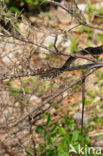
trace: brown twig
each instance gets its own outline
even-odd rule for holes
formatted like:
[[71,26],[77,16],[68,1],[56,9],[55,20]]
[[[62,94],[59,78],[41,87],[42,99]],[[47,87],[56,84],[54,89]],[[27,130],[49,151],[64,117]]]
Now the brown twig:
[[42,107],[51,100],[57,97],[67,90],[71,88],[75,85],[79,83],[80,81],[81,83],[82,78],[83,80],[85,76],[86,77],[93,73],[95,70],[92,71],[85,74],[75,81],[74,81],[68,85],[68,86],[61,90],[57,93],[52,95],[42,103],[37,106],[33,109],[31,109],[33,110],[27,113],[13,124],[9,127],[14,127],[24,120],[26,118]]

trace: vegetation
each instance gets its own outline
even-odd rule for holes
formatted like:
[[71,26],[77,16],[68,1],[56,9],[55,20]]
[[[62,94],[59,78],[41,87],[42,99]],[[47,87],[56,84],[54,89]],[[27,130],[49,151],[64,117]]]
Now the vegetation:
[[[46,126],[41,125],[37,126],[36,131],[39,134],[43,134],[44,138],[44,144],[39,144],[40,149],[40,153],[47,156],[68,156],[68,155],[69,154],[69,156],[72,156],[72,155],[71,151],[70,154],[69,152],[71,149],[70,145],[72,145],[78,154],[79,152],[78,145],[80,145],[82,147],[87,146],[85,147],[90,147],[90,137],[89,139],[88,135],[84,136],[81,136],[81,129],[77,129],[74,120],[71,118],[70,117],[68,112],[67,115],[64,116],[63,119],[60,123],[58,122],[57,122],[51,127],[51,114],[48,114],[46,115],[47,121],[45,125]],[[32,156],[33,148],[29,148],[31,152],[28,151],[26,152],[28,156],[30,155]],[[92,154],[92,150],[91,153],[89,154]],[[88,153],[87,156],[89,156]],[[32,152],[31,150],[32,149]]]
[[[83,83],[74,83],[80,78],[79,82],[85,78],[85,73],[89,68],[71,71],[65,72],[56,78],[50,81],[42,79],[46,74],[50,75],[47,78],[52,74],[56,75],[60,66],[61,68],[64,61],[65,64],[67,58],[76,58],[74,53],[84,48],[79,49],[79,47],[85,46],[86,47],[91,47],[95,44],[96,46],[103,43],[103,33],[99,32],[96,32],[96,38],[94,38],[94,31],[93,26],[82,23],[85,19],[81,20],[78,15],[78,9],[73,14],[73,8],[71,8],[73,18],[80,22],[76,32],[71,32],[72,38],[68,47],[71,52],[67,54],[68,50],[65,45],[63,48],[63,43],[64,37],[68,42],[68,32],[63,32],[63,36],[62,40],[60,34],[58,27],[64,26],[67,24],[61,24],[57,17],[58,23],[51,21],[55,19],[53,12],[45,12],[46,19],[43,14],[35,18],[33,28],[31,23],[25,22],[25,16],[21,16],[23,7],[27,13],[34,9],[36,13],[42,9],[41,2],[48,5],[46,1],[42,0],[7,0],[6,3],[9,10],[0,8],[1,25],[0,36],[1,55],[0,72],[1,90],[2,93],[0,98],[1,102],[0,106],[1,112],[0,129],[2,129],[2,133],[5,134],[3,142],[3,146],[6,152],[9,153],[15,148],[13,152],[17,153],[22,150],[22,154],[26,153],[27,156],[74,156],[75,154],[79,155],[90,156],[92,155],[97,156],[102,156],[99,152],[91,150],[87,151],[90,147],[95,146],[96,137],[91,135],[91,132],[98,134],[97,132],[103,128],[103,119],[101,115],[103,107],[103,96],[102,98],[103,91],[100,89],[103,88],[103,72],[102,68],[98,71],[94,73],[94,85],[97,86],[97,90],[91,87],[91,80],[89,83],[91,90],[87,88],[83,91]],[[98,9],[89,3],[88,8],[89,13],[87,18],[90,22],[102,24],[103,18],[99,17],[103,14],[103,8]],[[77,112],[81,112],[81,102],[83,105],[83,99],[85,104],[85,108],[87,112],[88,122],[84,128],[79,119],[76,121],[74,116]],[[80,57],[87,62],[95,64],[101,64],[103,58],[90,54],[90,59],[86,59],[84,55]],[[45,42],[47,35],[54,37],[54,41],[51,41],[47,46]],[[70,66],[75,67],[77,65],[83,65],[84,61],[76,61]],[[66,86],[72,85],[72,90],[67,91]],[[6,145],[6,141],[12,144],[4,146],[4,142]],[[103,133],[100,133],[99,137],[103,137]],[[94,13],[100,15],[100,16],[93,16]],[[51,23],[52,27],[49,27],[49,20]],[[81,154],[79,147],[83,148]],[[72,83],[76,84],[73,89]],[[12,147],[8,150],[7,146],[11,146]],[[83,93],[84,92],[86,97],[83,98]],[[4,61],[9,59],[9,63]],[[75,151],[71,151],[72,146]],[[22,31],[20,29],[23,24]],[[27,29],[23,28],[27,25]],[[48,33],[46,29],[50,29]],[[57,40],[61,40],[57,44]],[[38,76],[39,74],[40,78],[33,76]],[[12,56],[8,54],[15,54]],[[0,137],[0,143],[2,142]]]
[[8,8],[10,12],[20,13],[20,12],[24,7],[26,11],[27,10],[32,10],[36,13],[38,11],[40,11],[41,7],[41,3],[47,4],[49,2],[42,0],[7,0],[7,2]]

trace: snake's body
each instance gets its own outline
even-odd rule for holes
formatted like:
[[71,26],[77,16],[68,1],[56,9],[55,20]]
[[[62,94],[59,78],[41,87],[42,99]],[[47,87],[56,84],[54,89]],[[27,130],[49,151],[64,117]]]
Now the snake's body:
[[[68,69],[72,62],[76,60],[77,57],[71,56],[70,56],[63,65],[62,67],[58,68],[48,67],[50,68],[45,69],[41,68],[43,69],[40,69],[40,77],[46,79],[48,79],[53,78],[57,76],[63,72],[67,69]],[[103,52],[103,44],[102,46],[96,47],[89,47],[79,51],[75,54],[80,55],[84,55],[82,56],[89,54],[93,55],[91,56],[102,54]]]

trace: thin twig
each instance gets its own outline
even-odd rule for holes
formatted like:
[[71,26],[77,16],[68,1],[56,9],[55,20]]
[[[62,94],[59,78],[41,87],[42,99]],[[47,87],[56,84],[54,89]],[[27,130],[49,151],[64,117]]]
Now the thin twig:
[[84,115],[84,111],[85,97],[85,78],[83,78],[82,81],[82,112],[81,125],[81,135],[83,135],[83,123]]
[[57,54],[59,52],[56,46],[57,41],[58,37],[58,34],[57,34],[54,41],[54,47],[56,51]]
[[52,95],[42,103],[37,106],[36,107],[32,109],[33,110],[27,113],[13,124],[10,126],[11,127],[9,128],[14,127],[24,120],[26,118],[42,107],[51,100],[57,97],[67,90],[71,88],[75,85],[79,83],[80,81],[81,83],[82,78],[83,80],[85,76],[86,77],[94,72],[96,69],[94,70],[90,71],[92,72],[87,72],[82,76],[78,79],[69,84],[68,86],[63,89],[62,89],[57,93]]
[[[49,0],[49,2],[50,2],[60,7],[64,10],[70,14],[71,14],[72,17],[73,15],[72,11],[68,8],[67,8],[62,4],[61,4],[58,2],[52,1],[54,0]],[[79,17],[77,20],[78,20],[79,24],[87,26],[98,30],[103,31],[103,28],[100,28],[96,26],[90,24],[85,21],[80,20],[82,21],[80,21]],[[78,9],[79,9],[79,8],[78,7]],[[48,1],[48,0],[47,0],[47,1]]]
[[36,145],[36,143],[34,139],[33,133],[31,120],[30,116],[28,116],[29,124],[29,128],[30,126],[29,131],[30,133],[33,146],[34,154],[33,156],[37,156]]

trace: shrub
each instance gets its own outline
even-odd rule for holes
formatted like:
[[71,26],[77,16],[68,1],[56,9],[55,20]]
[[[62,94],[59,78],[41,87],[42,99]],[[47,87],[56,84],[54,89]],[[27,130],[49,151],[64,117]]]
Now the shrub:
[[39,11],[40,11],[41,7],[42,9],[41,3],[47,4],[48,2],[44,0],[7,0],[7,6],[10,12],[13,12],[20,13],[20,10],[24,9],[23,8],[28,11],[29,9],[29,11],[33,10],[35,13]]

